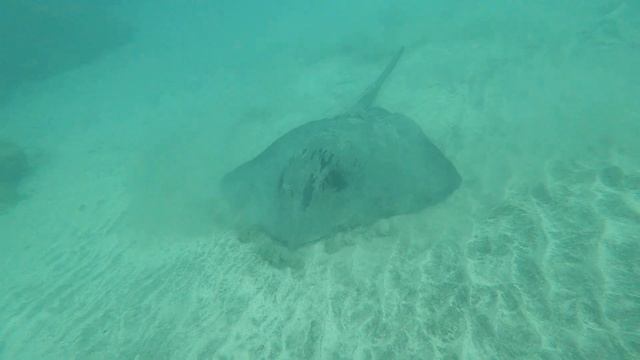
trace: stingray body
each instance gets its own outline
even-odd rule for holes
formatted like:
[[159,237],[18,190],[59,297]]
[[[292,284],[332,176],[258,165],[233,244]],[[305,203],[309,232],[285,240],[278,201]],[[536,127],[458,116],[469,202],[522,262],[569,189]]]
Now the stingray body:
[[310,122],[290,131],[276,140],[259,155],[227,174],[222,180],[221,191],[236,225],[260,230],[292,249],[324,238],[344,230],[396,215],[416,212],[443,200],[459,187],[461,178],[453,165],[425,135],[419,126],[408,117],[372,105],[378,91],[402,54],[402,49],[351,110],[334,117]]

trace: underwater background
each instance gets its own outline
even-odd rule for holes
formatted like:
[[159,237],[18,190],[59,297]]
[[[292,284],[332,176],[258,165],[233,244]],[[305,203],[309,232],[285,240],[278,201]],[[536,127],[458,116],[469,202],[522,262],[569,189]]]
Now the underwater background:
[[[348,0],[266,2],[255,0],[70,1],[3,0],[0,9],[0,359],[639,359],[640,351],[640,2],[619,0],[489,1]],[[337,114],[352,104],[401,45],[407,49],[377,100],[379,105],[411,117],[456,166],[464,181],[448,200],[417,213],[389,218],[368,226],[352,229],[294,251],[284,251],[260,234],[224,227],[217,220],[217,189],[222,175],[253,157],[294,126]]]

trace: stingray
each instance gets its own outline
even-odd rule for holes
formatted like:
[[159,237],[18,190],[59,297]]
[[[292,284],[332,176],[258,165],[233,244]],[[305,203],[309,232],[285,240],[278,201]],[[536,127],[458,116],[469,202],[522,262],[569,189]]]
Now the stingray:
[[376,80],[350,109],[333,117],[309,122],[291,130],[277,139],[253,159],[239,166],[224,176],[221,182],[221,193],[235,225],[248,229],[256,229],[290,248],[297,248],[323,239],[352,228],[368,225],[385,218],[418,212],[444,200],[458,188],[461,182],[461,177],[452,163],[426,136],[419,126],[407,116],[389,111],[374,105],[375,99],[387,77],[392,72],[403,52],[402,48],[393,58]]

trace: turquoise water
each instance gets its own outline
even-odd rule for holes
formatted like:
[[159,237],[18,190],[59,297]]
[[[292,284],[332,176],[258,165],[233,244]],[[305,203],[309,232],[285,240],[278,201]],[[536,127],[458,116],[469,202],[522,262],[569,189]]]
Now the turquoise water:
[[[640,357],[640,204],[640,5],[632,1],[437,1],[326,1],[322,2],[192,1],[96,2],[8,0],[0,4],[0,273],[0,359],[635,359]],[[285,249],[260,232],[232,228],[219,222],[218,184],[224,174],[258,154],[284,133],[307,122],[338,114],[350,106],[401,45],[407,50],[377,100],[378,105],[411,117],[457,167],[463,180],[460,188],[443,202],[419,212],[389,218],[334,234],[328,239],[294,250]]]

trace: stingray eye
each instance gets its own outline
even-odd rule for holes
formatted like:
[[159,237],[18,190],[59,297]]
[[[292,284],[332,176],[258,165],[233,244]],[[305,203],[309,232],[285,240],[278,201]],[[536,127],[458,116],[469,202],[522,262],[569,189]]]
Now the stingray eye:
[[291,195],[292,191],[292,185],[285,180],[285,175],[286,174],[282,173],[279,178],[277,187],[279,192],[287,194]]
[[321,150],[323,151],[320,153],[319,160],[320,170],[324,170],[327,166],[331,164],[334,156],[333,154],[325,150]]
[[341,191],[348,186],[348,182],[347,182],[345,174],[339,170],[334,168],[328,171],[325,176],[323,180],[322,185],[323,189],[332,189],[336,191]]

